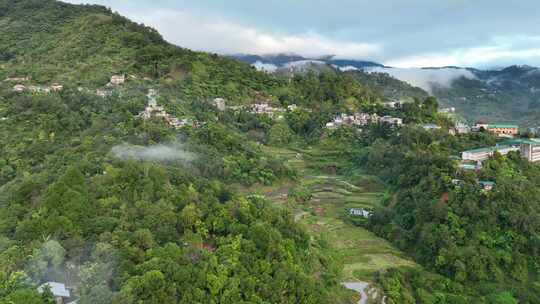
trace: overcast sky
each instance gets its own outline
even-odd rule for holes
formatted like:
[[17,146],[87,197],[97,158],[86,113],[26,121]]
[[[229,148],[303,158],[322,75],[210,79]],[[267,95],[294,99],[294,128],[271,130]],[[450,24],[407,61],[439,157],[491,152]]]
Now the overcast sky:
[[68,0],[73,3],[93,3],[105,5],[137,22],[152,26],[160,31],[167,40],[182,47],[225,54],[239,53],[262,54],[284,52],[292,52],[307,56],[332,55],[342,58],[371,60],[398,67],[449,66],[497,67],[513,64],[526,64],[540,66],[540,2],[536,0],[307,0],[84,0]]

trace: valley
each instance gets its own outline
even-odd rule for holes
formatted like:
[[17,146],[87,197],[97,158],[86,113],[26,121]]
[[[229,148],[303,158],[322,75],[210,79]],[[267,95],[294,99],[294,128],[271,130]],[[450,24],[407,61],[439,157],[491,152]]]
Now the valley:
[[[52,0],[0,0],[0,125],[0,304],[207,304],[540,304],[540,139],[526,129],[537,124],[537,68],[518,65],[496,71],[453,67],[404,70],[424,73],[419,82],[399,78],[389,66],[345,56],[255,55],[231,56],[188,47],[181,38],[173,44],[168,30],[166,35],[141,20],[131,20],[110,7],[93,4],[82,5]],[[233,30],[276,47],[284,42],[262,32],[224,26],[211,17],[212,26],[204,26],[206,18],[194,18],[196,26],[178,27],[173,31],[195,33],[185,40],[256,51],[242,43],[228,43],[224,31],[210,39],[202,39],[205,31]],[[291,37],[297,47],[317,48],[330,42],[316,35]],[[360,48],[378,52],[378,46],[341,43],[324,51],[346,51],[358,58]],[[173,10],[164,9],[163,25],[186,20]],[[491,120],[470,127],[459,121],[485,117]],[[145,3],[149,19],[163,3]],[[365,20],[354,15],[353,24]],[[518,123],[501,123],[517,118]],[[128,2],[135,8],[143,4]]]
[[[241,189],[247,194],[256,194],[263,195],[282,208],[289,209],[294,215],[295,221],[306,227],[311,234],[328,242],[336,251],[337,256],[343,261],[343,275],[341,279],[343,283],[352,286],[363,286],[364,296],[369,295],[369,302],[360,303],[382,303],[382,291],[376,287],[376,274],[390,268],[405,266],[417,267],[413,261],[387,241],[378,237],[361,225],[356,225],[351,221],[355,218],[348,213],[351,208],[371,210],[379,206],[381,200],[388,194],[384,186],[371,183],[373,176],[361,175],[346,176],[334,172],[341,162],[335,150],[320,148],[298,149],[291,149],[272,147],[265,147],[265,151],[273,155],[277,155],[298,171],[298,176],[295,181],[291,181],[270,187],[260,187]],[[297,187],[302,187],[310,194],[310,198],[303,202],[296,202],[288,195]],[[362,219],[358,222],[367,221],[367,219]]]

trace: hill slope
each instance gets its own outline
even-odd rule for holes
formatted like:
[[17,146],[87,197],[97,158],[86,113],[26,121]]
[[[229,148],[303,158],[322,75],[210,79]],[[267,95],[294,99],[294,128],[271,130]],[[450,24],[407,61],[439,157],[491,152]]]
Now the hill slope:
[[61,81],[95,86],[104,85],[112,74],[124,73],[133,74],[140,78],[147,76],[153,78],[165,77],[171,81],[183,79],[190,83],[190,88],[186,88],[185,93],[189,96],[197,97],[221,95],[225,97],[238,95],[246,97],[253,91],[266,89],[272,85],[272,80],[260,73],[256,73],[251,67],[223,57],[187,50],[167,43],[154,29],[137,24],[101,6],[76,6],[56,1],[46,0],[0,0],[0,12],[0,59],[3,63],[0,72],[0,77],[5,77],[19,75],[30,76],[37,82]]
[[[269,184],[281,179],[294,178],[294,171],[275,156],[267,154],[242,130],[251,126],[247,114],[239,118],[232,113],[221,113],[203,101],[218,96],[237,102],[256,101],[258,97],[281,103],[271,92],[280,90],[284,102],[294,101],[305,91],[295,92],[296,85],[257,71],[248,65],[214,55],[189,51],[166,43],[154,30],[136,24],[99,6],[76,6],[49,0],[0,0],[0,54],[1,77],[32,76],[25,84],[40,85],[58,81],[65,85],[61,92],[43,93],[12,93],[13,83],[1,81],[0,89],[0,303],[40,303],[51,300],[35,291],[36,286],[47,281],[66,282],[84,303],[324,303],[331,300],[347,303],[351,296],[339,286],[340,265],[326,244],[306,233],[287,210],[275,207],[259,196],[245,196],[232,190],[231,184]],[[323,98],[335,103],[352,93],[361,97],[361,87],[336,77],[321,87],[319,78],[309,79],[318,89],[302,100],[315,103]],[[143,120],[136,115],[145,108],[149,89],[158,89],[157,102],[175,116],[201,122],[181,129],[170,128],[159,118]],[[113,73],[135,74],[125,85],[103,88]],[[266,131],[273,123],[263,119],[252,127]],[[111,94],[101,98],[94,93],[96,88],[108,89]],[[331,95],[327,91],[336,87],[345,89]]]
[[476,77],[475,79],[465,78],[460,78],[453,82],[452,87],[434,87],[433,94],[440,98],[442,103],[456,108],[461,114],[470,120],[475,120],[481,118],[496,121],[513,121],[518,122],[524,126],[538,126],[537,118],[540,114],[540,69],[527,66],[513,66],[496,71],[469,69]]

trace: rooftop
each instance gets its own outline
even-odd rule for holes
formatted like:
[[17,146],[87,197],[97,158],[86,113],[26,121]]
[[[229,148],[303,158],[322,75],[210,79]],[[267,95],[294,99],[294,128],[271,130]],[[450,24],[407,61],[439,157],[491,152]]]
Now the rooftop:
[[488,129],[501,128],[513,128],[518,129],[519,127],[518,125],[512,124],[488,124]]
[[491,147],[487,147],[479,148],[463,151],[465,153],[476,153],[489,152],[498,151],[496,150],[511,148],[512,144],[509,143],[511,142],[505,142],[505,144]]
[[52,293],[55,297],[60,297],[69,298],[70,296],[70,291],[66,288],[65,284],[56,282],[46,282],[37,288],[38,292],[42,293],[44,291],[45,287],[45,286],[49,286],[50,289]]

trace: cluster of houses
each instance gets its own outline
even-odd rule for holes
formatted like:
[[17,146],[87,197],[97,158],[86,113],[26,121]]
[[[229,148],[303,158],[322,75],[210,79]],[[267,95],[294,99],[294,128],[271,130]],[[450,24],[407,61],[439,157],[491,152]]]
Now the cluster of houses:
[[[63,90],[64,86],[59,83],[54,83],[49,86],[39,85],[28,85],[22,84],[31,80],[31,77],[11,77],[4,80],[6,82],[13,82],[18,83],[12,87],[12,91],[19,93],[28,92],[40,94],[45,94],[53,92],[59,92]],[[126,75],[113,75],[110,79],[106,86],[111,87],[119,86],[125,83],[127,79]],[[105,97],[112,94],[111,90],[99,89],[96,91],[96,95],[101,97]],[[79,91],[83,91],[83,88],[79,88]]]
[[156,117],[161,119],[167,124],[171,127],[178,129],[188,126],[197,127],[198,124],[187,119],[180,119],[166,112],[165,109],[157,104],[157,93],[154,89],[150,89],[148,95],[148,104],[146,108],[140,113],[139,113],[137,117],[146,120]]
[[383,124],[387,124],[393,127],[398,127],[404,124],[402,118],[397,118],[390,116],[380,116],[376,114],[372,114],[364,113],[360,112],[349,115],[343,113],[338,115],[330,122],[326,123],[325,127],[328,129],[336,129],[342,126],[361,127],[371,124],[375,124],[379,123]]
[[22,84],[31,80],[31,77],[9,77],[4,80],[4,82],[12,82],[17,83],[13,87],[12,91],[19,93],[27,92],[36,93],[45,93],[58,92],[63,90],[63,85],[58,83],[54,83],[50,86],[28,85]]
[[283,115],[287,112],[291,112],[297,110],[298,106],[294,104],[287,106],[287,108],[277,107],[273,106],[267,102],[257,103],[246,106],[226,106],[226,101],[222,98],[216,98],[210,103],[220,111],[224,111],[228,109],[235,111],[246,111],[252,114],[259,115],[266,115],[274,119],[283,119]]
[[[495,182],[491,181],[488,181],[478,180],[477,183],[483,191],[489,191],[493,190],[494,186],[495,186]],[[457,187],[459,187],[463,184],[463,180],[457,179],[453,179],[452,182],[453,185]]]
[[283,118],[283,114],[287,112],[288,111],[294,111],[298,108],[295,104],[287,106],[287,108],[275,107],[272,106],[267,103],[255,103],[257,104],[253,104],[248,107],[248,111],[253,114],[260,115],[267,115],[272,118],[278,119],[282,119]]

